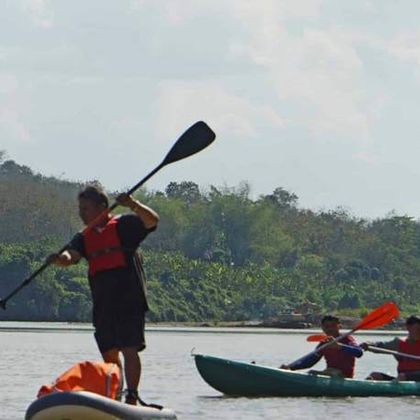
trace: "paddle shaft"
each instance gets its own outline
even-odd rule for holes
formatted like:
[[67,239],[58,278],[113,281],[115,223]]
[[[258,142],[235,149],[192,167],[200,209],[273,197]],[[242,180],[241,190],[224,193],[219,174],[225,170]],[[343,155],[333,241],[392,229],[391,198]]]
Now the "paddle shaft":
[[405,353],[402,353],[394,350],[386,349],[374,346],[369,345],[367,350],[370,351],[377,353],[380,353],[392,355],[415,360],[420,360],[420,356],[413,355]]
[[[154,175],[167,164],[163,162],[153,170],[146,176],[129,190],[127,192],[128,195],[131,195],[133,193],[143,185]],[[117,202],[115,202],[109,207],[108,212],[113,210],[120,204]]]
[[[380,353],[389,355],[398,356],[404,358],[406,358],[416,360],[420,360],[420,356],[404,353],[393,350],[369,345],[366,351],[370,351],[376,353]],[[340,343],[338,345],[341,347],[345,346],[344,345]]]

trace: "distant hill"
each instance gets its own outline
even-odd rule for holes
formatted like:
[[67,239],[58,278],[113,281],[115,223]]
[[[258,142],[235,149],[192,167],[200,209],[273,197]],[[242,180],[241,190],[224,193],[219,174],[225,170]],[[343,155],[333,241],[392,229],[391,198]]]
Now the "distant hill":
[[[297,307],[314,307],[323,312],[330,311],[346,314],[359,314],[387,300],[395,300],[406,313],[420,311],[420,293],[417,286],[420,273],[420,224],[411,217],[395,215],[371,221],[355,218],[341,209],[319,212],[299,208],[297,195],[279,187],[270,194],[252,200],[249,195],[249,186],[245,183],[233,188],[211,186],[204,192],[192,180],[178,183],[171,182],[164,191],[139,191],[136,197],[159,211],[161,221],[158,230],[146,239],[144,248],[151,306],[149,318],[155,321],[220,321],[260,319],[272,317]],[[83,184],[43,176],[11,160],[0,161],[0,296],[7,294],[44,260],[45,256],[61,247],[81,228],[77,213],[77,194]],[[0,319],[87,320],[90,316],[90,297],[85,274],[85,266],[81,265],[65,270],[51,267],[10,302],[8,310],[0,313]]]

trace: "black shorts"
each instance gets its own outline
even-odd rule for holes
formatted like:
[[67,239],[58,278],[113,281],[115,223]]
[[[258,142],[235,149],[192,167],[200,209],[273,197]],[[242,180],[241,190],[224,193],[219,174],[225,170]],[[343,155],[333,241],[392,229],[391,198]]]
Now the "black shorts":
[[99,349],[102,354],[112,349],[120,350],[127,347],[135,347],[138,351],[142,351],[146,347],[144,334],[145,326],[145,319],[144,315],[140,315],[136,316],[120,318],[115,317],[102,320],[102,322],[95,326],[95,333],[94,335]]

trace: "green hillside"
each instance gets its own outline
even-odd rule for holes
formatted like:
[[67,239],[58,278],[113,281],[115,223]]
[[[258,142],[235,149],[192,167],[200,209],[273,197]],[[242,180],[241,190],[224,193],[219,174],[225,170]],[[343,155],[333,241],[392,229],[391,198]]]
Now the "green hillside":
[[[163,192],[140,191],[137,198],[157,210],[161,218],[159,229],[147,238],[143,246],[151,307],[149,319],[155,321],[216,321],[262,319],[274,316],[308,302],[316,304],[322,311],[351,312],[360,313],[387,300],[393,300],[406,312],[420,311],[420,293],[416,286],[420,273],[420,224],[411,217],[392,215],[386,218],[369,221],[353,217],[341,209],[324,212],[316,212],[298,207],[298,196],[279,187],[271,194],[251,200],[247,183],[234,188],[211,187],[202,192],[194,182],[170,183]],[[61,247],[81,226],[78,219],[76,197],[81,185],[34,173],[31,169],[9,160],[0,163],[0,218],[0,296],[4,296],[42,263],[45,256]],[[7,311],[0,311],[0,319],[86,321],[90,319],[90,297],[85,273],[86,267],[82,264],[65,270],[51,267],[9,302]]]

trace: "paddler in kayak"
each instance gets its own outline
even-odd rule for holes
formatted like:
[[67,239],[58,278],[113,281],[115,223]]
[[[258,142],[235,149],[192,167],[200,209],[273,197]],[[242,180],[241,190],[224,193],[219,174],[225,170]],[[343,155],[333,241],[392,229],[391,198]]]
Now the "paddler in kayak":
[[[88,276],[93,302],[93,324],[95,328],[95,338],[99,349],[105,362],[121,365],[119,357],[121,351],[124,359],[124,369],[127,388],[126,395],[126,402],[135,405],[139,402],[143,403],[138,396],[138,388],[141,372],[141,364],[139,354],[146,346],[144,335],[145,314],[148,309],[145,290],[145,281],[141,258],[136,249],[149,233],[156,229],[159,219],[156,212],[126,194],[120,194],[116,200],[121,206],[129,208],[133,213],[115,216],[106,213],[96,226],[74,236],[67,250],[60,254],[54,254],[49,257],[49,261],[59,266],[65,267],[77,263],[84,257],[88,263]],[[108,197],[100,187],[91,184],[78,194],[79,215],[85,225],[95,220],[109,205]]]
[[[327,366],[326,370],[318,371],[313,370],[308,373],[338,377],[354,378],[355,359],[361,357],[363,353],[362,349],[358,346],[355,340],[352,336],[347,336],[338,343],[334,343],[318,352],[314,352],[307,357],[291,364],[279,366],[283,369],[297,370],[309,368],[316,364],[322,357],[325,359]],[[329,338],[319,343],[317,347],[319,347],[339,336],[341,324],[339,318],[331,315],[327,315],[322,318],[321,323],[322,330]]]
[[[420,357],[420,316],[412,315],[406,319],[406,327],[408,334],[405,339],[396,338],[390,341],[380,342],[366,342],[361,344],[360,347],[371,352],[379,352],[370,347],[381,348]],[[399,356],[395,356],[398,362],[397,369],[397,377],[392,376],[381,372],[373,372],[365,379],[380,380],[391,380],[396,379],[402,381],[420,381],[420,361]]]

